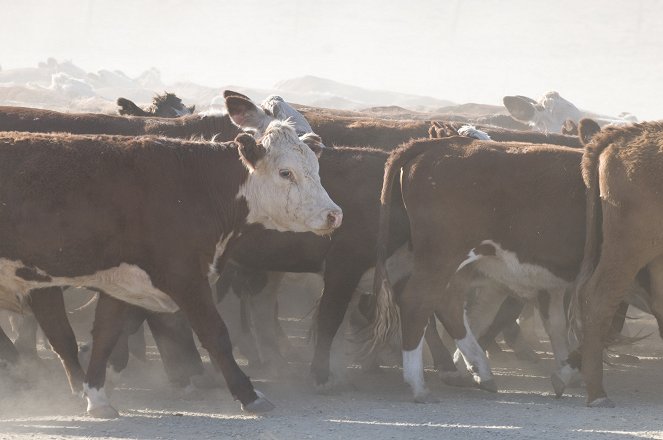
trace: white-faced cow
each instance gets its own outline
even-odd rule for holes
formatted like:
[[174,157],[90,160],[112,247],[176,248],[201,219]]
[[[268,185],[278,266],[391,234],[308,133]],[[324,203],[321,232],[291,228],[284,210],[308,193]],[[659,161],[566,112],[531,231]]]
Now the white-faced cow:
[[624,112],[617,118],[599,117],[587,113],[578,109],[574,104],[560,96],[559,92],[551,91],[544,94],[539,101],[523,96],[504,96],[503,101],[504,105],[512,116],[516,119],[527,123],[536,130],[544,132],[562,133],[567,120],[576,123],[584,117],[593,117],[600,125],[615,124],[623,124],[637,122],[637,117]]
[[94,345],[87,374],[83,380],[82,371],[69,372],[73,390],[84,389],[91,415],[116,416],[103,390],[106,359],[118,336],[117,317],[128,303],[157,311],[183,310],[202,343],[221,370],[232,393],[247,411],[267,411],[273,406],[255,390],[234,361],[225,327],[214,307],[206,274],[212,261],[222,268],[221,257],[248,226],[328,234],[340,226],[342,215],[320,184],[317,159],[311,149],[301,141],[290,124],[257,116],[251,110],[254,105],[239,96],[226,99],[231,118],[240,126],[257,129],[259,144],[249,135],[240,135],[235,143],[223,144],[148,137],[139,138],[8,133],[0,141],[2,183],[0,187],[0,303],[16,311],[31,290],[32,305],[49,296],[47,290],[64,285],[85,286],[104,291],[98,305],[94,331]]

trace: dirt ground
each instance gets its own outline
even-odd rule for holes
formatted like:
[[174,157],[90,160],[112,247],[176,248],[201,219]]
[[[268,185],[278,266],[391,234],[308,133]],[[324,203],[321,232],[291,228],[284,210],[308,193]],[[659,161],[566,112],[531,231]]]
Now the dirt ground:
[[[616,364],[606,367],[607,391],[619,407],[612,409],[589,409],[584,406],[584,390],[579,387],[561,399],[554,398],[548,376],[552,366],[548,344],[541,334],[541,362],[535,364],[517,360],[508,352],[491,360],[500,391],[493,394],[474,389],[451,388],[441,383],[433,370],[426,370],[427,384],[441,401],[435,404],[415,404],[397,366],[384,366],[379,374],[369,374],[352,365],[346,369],[348,383],[340,391],[325,395],[316,393],[307,370],[312,350],[305,337],[309,321],[300,319],[311,304],[304,301],[282,322],[302,358],[290,363],[291,371],[286,378],[268,381],[261,372],[249,372],[257,388],[265,393],[276,406],[275,411],[263,416],[244,415],[223,386],[208,386],[189,394],[168,385],[155,348],[150,344],[147,363],[132,360],[117,384],[111,400],[122,416],[116,420],[97,420],[84,415],[84,400],[71,395],[58,360],[43,347],[40,353],[45,359],[28,386],[5,374],[0,377],[0,439],[206,439],[210,438],[273,440],[318,439],[384,440],[389,439],[512,439],[577,438],[590,439],[663,438],[663,345],[653,319],[643,315],[626,323],[630,334],[654,334],[633,345],[616,350],[641,356],[638,365]],[[27,369],[13,373],[29,375]]]

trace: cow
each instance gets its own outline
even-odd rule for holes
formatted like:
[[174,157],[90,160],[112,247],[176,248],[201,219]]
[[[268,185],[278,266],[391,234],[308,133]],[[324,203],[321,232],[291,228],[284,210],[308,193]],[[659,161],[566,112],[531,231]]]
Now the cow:
[[231,394],[241,402],[243,410],[258,412],[269,410],[274,406],[256,391],[234,361],[225,326],[215,310],[208,284],[208,267],[222,267],[225,247],[232,247],[245,228],[266,228],[328,235],[341,225],[342,212],[320,185],[317,160],[313,151],[297,137],[292,125],[252,111],[253,104],[240,97],[226,98],[231,119],[239,126],[255,130],[260,144],[247,134],[239,135],[233,143],[186,141],[155,137],[82,136],[51,134],[6,133],[2,137],[0,201],[0,289],[4,306],[20,311],[23,298],[30,292],[31,306],[47,336],[51,330],[40,317],[63,308],[52,290],[64,285],[79,285],[102,290],[95,318],[93,348],[87,374],[69,364],[72,390],[84,389],[90,415],[117,416],[103,390],[106,359],[120,332],[115,322],[127,302],[155,311],[183,310],[201,342],[223,374]]
[[153,135],[181,138],[197,137],[209,140],[222,133],[226,139],[232,139],[241,132],[232,122],[229,116],[197,114],[174,118],[132,117],[91,113],[64,113],[47,110],[22,107],[14,107],[0,106],[0,131],[43,132],[54,132],[78,134],[99,134],[132,136]]
[[661,174],[663,170],[663,122],[645,122],[623,127],[606,127],[599,131],[599,126],[589,120],[582,120],[579,127],[580,137],[586,145],[582,161],[582,176],[587,189],[586,235],[582,265],[576,283],[575,317],[580,318],[581,336],[581,371],[586,384],[588,407],[614,407],[603,386],[602,351],[609,339],[611,323],[628,287],[642,270],[646,269],[649,275],[650,308],[658,323],[661,337],[663,336],[663,232],[659,222],[663,209],[659,194],[663,184]]
[[477,137],[476,133],[468,136],[480,139],[501,142],[521,142],[537,144],[548,144],[572,147],[573,148],[582,148],[582,145],[577,136],[564,135],[553,133],[544,133],[533,131],[513,130],[482,125],[471,126],[463,123],[444,121],[433,121],[430,126],[429,131],[429,137],[434,138],[438,138],[459,135],[469,135],[465,133],[472,128],[484,133],[488,138]]
[[[386,166],[382,194],[375,286],[378,308],[375,322],[374,341],[386,340],[395,330],[394,300],[383,262],[389,251],[384,245],[389,239],[391,205],[400,200],[392,194],[400,192],[407,211],[414,256],[414,271],[399,300],[402,331],[404,378],[412,388],[416,401],[429,401],[431,397],[425,386],[421,360],[422,338],[430,312],[434,311],[456,342],[477,382],[487,388],[496,387],[485,355],[472,334],[464,310],[463,279],[471,279],[474,271],[500,282],[524,298],[537,299],[547,306],[543,320],[551,339],[558,366],[567,359],[566,321],[563,304],[564,292],[576,277],[582,256],[582,243],[584,239],[584,187],[579,171],[582,151],[565,147],[483,141],[462,137],[450,138],[414,141],[393,152]],[[401,176],[401,184],[394,189],[394,176]],[[549,294],[538,295],[541,290]]]
[[615,124],[623,124],[637,121],[636,117],[627,113],[622,113],[618,118],[598,117],[579,110],[574,104],[560,96],[559,92],[551,91],[544,94],[538,102],[533,99],[522,95],[510,96],[504,96],[503,101],[504,105],[511,115],[517,120],[527,123],[536,130],[544,132],[563,133],[563,128],[567,119],[576,123],[584,117],[593,117],[600,125]]
[[121,97],[117,99],[118,111],[118,115],[129,116],[148,116],[170,118],[175,118],[193,114],[195,111],[195,105],[187,107],[183,104],[181,99],[172,93],[164,92],[163,94],[153,96],[152,105],[145,109],[140,108],[132,101],[126,98]]

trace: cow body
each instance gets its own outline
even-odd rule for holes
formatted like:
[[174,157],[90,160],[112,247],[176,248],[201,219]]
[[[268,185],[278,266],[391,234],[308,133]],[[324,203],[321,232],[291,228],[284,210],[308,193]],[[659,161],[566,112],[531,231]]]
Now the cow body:
[[[404,357],[404,377],[413,389],[416,400],[428,400],[421,367],[421,340],[430,313],[433,309],[454,339],[479,384],[493,381],[484,355],[470,331],[463,310],[464,298],[461,280],[474,271],[497,280],[527,299],[540,290],[550,291],[548,329],[558,363],[564,361],[567,353],[563,304],[563,292],[576,275],[582,255],[584,204],[584,192],[579,167],[581,151],[561,147],[487,142],[457,137],[436,140],[413,142],[392,154],[386,169],[382,198],[382,218],[389,213],[393,180],[402,168],[402,194],[409,218],[415,265],[413,273],[400,300]],[[385,275],[382,263],[385,252],[382,240],[387,239],[388,222],[381,218],[376,288],[381,298],[388,298],[388,287],[382,288]]]
[[[63,285],[83,286],[108,292],[100,297],[95,319],[93,352],[84,386],[90,410],[110,407],[103,391],[106,359],[121,330],[115,323],[126,302],[156,311],[183,310],[201,341],[223,373],[232,394],[251,410],[269,409],[271,404],[259,397],[232,357],[227,331],[213,304],[207,278],[208,268],[240,234],[246,223],[257,222],[272,228],[328,233],[340,224],[340,213],[319,184],[316,159],[310,149],[298,140],[292,127],[278,122],[269,124],[258,147],[249,135],[239,136],[237,144],[219,144],[158,138],[92,137],[65,135],[6,134],[1,140],[0,226],[0,302],[8,309],[20,310],[29,293],[36,316],[35,298],[59,296],[51,292]],[[283,196],[261,202],[261,195],[284,185]],[[70,376],[73,389],[80,389],[81,370]]]
[[642,269],[646,268],[649,274],[650,308],[658,322],[660,333],[663,338],[663,230],[660,224],[663,208],[659,193],[663,185],[663,123],[644,123],[618,128],[605,128],[596,134],[598,127],[591,127],[591,122],[581,121],[579,129],[581,137],[587,142],[582,164],[583,177],[587,188],[587,233],[582,270],[578,278],[578,301],[582,332],[582,372],[587,388],[587,405],[594,407],[611,407],[615,404],[608,398],[603,386],[602,351],[609,339],[611,323],[620,304],[624,299],[628,287]]

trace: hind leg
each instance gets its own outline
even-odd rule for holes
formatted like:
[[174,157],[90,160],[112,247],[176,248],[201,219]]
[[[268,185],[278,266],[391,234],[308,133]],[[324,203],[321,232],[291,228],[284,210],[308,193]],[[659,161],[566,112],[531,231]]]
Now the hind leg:
[[415,402],[422,403],[434,401],[425,383],[423,363],[423,338],[431,310],[435,303],[436,291],[435,286],[444,285],[441,280],[433,281],[433,277],[428,276],[420,271],[415,270],[405,287],[403,294],[400,298],[403,366],[403,379],[411,387]]
[[81,392],[83,387],[84,372],[80,365],[78,358],[78,348],[74,333],[68,321],[61,289],[59,286],[32,290],[30,296],[30,304],[36,319],[54,350],[59,355],[67,375],[72,392],[76,394]]
[[650,273],[651,302],[650,307],[654,316],[657,320],[658,323],[660,336],[663,338],[663,256],[660,256],[647,265]]
[[609,336],[611,322],[629,286],[632,282],[637,272],[644,264],[637,260],[639,251],[630,252],[622,246],[618,249],[611,249],[610,243],[604,242],[602,256],[593,274],[582,290],[581,297],[583,335],[582,346],[582,374],[586,384],[587,392],[587,405],[591,407],[613,407],[614,403],[608,398],[603,386],[603,350]]
[[1,327],[0,330],[0,361],[5,361],[14,364],[18,362],[19,354],[14,345]]
[[92,417],[113,418],[120,416],[111,405],[104,388],[108,360],[123,330],[123,322],[124,314],[127,304],[105,294],[100,294],[97,305],[92,333],[93,337],[92,352],[84,386],[84,391],[88,402],[87,411]]

